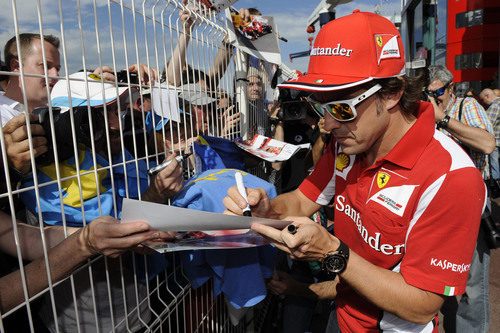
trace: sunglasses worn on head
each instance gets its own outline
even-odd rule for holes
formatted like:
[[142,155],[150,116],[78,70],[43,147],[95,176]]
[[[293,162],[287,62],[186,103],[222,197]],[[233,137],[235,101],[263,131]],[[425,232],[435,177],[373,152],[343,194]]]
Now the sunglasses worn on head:
[[321,103],[314,100],[310,97],[307,97],[308,102],[309,102],[313,109],[317,112],[320,117],[324,117],[326,111],[334,119],[340,122],[345,122],[354,120],[357,116],[355,106],[374,94],[382,88],[380,84],[377,84],[372,87],[366,91],[354,98],[347,100],[336,101],[332,101],[325,103]]
[[429,90],[427,89],[425,90],[426,94],[436,99],[438,97],[443,95],[448,87],[449,87],[449,82],[442,87],[435,90]]

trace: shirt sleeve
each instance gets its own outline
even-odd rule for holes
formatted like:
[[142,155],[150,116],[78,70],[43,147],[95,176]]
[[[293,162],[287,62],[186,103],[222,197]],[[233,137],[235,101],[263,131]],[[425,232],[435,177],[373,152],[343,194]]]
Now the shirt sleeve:
[[407,283],[421,289],[449,296],[460,294],[464,292],[479,228],[481,216],[485,200],[485,186],[480,174],[476,168],[467,167],[452,171],[442,176],[426,188],[419,201],[407,232],[404,257],[401,263],[400,272]]
[[473,127],[478,127],[486,130],[491,133],[494,133],[492,125],[488,117],[486,112],[482,106],[475,99],[471,98],[465,98],[463,105],[463,117],[466,124]]
[[303,181],[299,187],[299,190],[309,199],[321,205],[327,205],[332,199],[335,193],[335,146],[336,148],[335,140],[332,139],[329,144],[325,152],[316,164],[312,173]]

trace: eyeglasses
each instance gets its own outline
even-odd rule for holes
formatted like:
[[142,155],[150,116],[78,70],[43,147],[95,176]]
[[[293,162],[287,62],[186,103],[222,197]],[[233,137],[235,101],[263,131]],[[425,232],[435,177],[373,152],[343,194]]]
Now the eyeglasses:
[[425,90],[426,94],[436,99],[437,97],[442,96],[445,92],[447,88],[448,88],[450,83],[447,83],[442,87],[438,89],[434,90],[429,90],[427,89]]
[[309,96],[307,99],[310,104],[320,117],[324,117],[325,111],[334,119],[340,122],[345,122],[354,120],[357,116],[355,106],[374,94],[382,88],[381,84],[377,84],[372,87],[358,96],[349,100],[333,101],[325,103],[321,103],[314,100]]

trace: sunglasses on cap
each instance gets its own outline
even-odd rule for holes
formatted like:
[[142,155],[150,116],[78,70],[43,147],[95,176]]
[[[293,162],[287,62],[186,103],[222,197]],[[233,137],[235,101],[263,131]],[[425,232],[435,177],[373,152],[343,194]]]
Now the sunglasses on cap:
[[356,97],[348,100],[332,101],[325,103],[321,103],[314,100],[309,96],[307,100],[320,117],[324,117],[326,111],[334,119],[340,122],[345,122],[354,120],[357,116],[357,114],[355,106],[374,94],[382,88],[381,84],[377,84],[372,87],[366,91],[362,93]]
[[438,89],[434,90],[429,90],[427,89],[425,90],[426,94],[436,99],[438,97],[443,95],[448,87],[449,87],[450,83],[447,83],[442,87]]

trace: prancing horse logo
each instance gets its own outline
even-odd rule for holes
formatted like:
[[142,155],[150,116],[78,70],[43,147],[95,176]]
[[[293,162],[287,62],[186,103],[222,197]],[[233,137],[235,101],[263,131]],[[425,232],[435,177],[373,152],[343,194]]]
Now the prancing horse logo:
[[380,171],[377,176],[377,184],[379,188],[383,188],[388,182],[390,178],[390,176],[388,173]]

